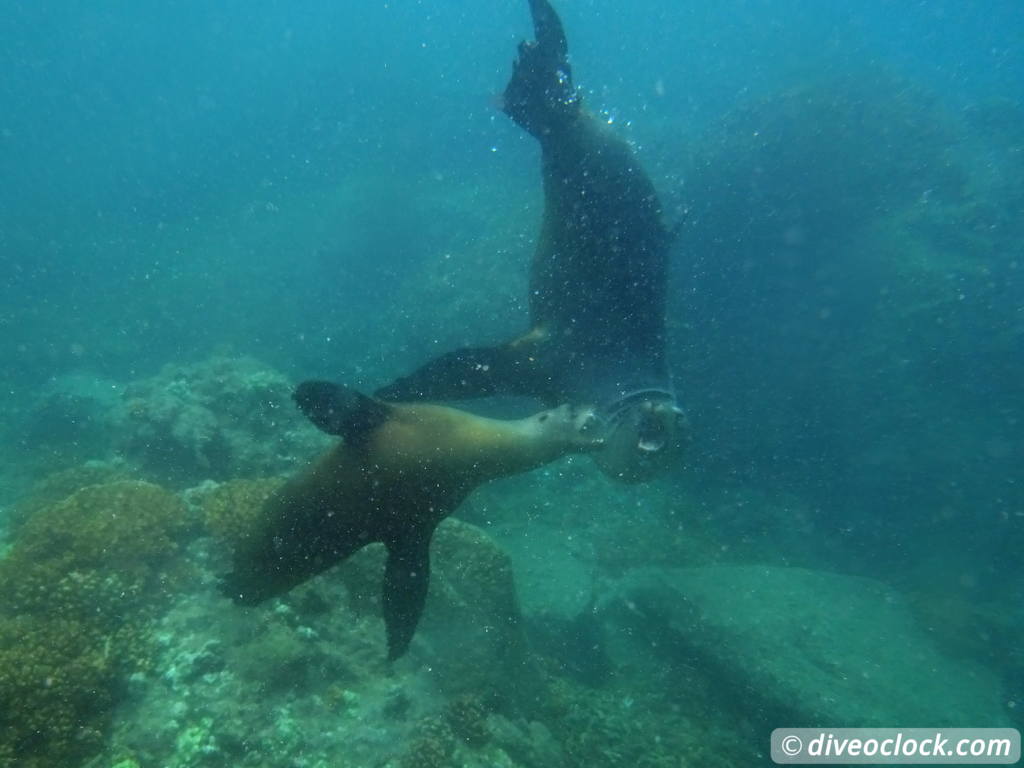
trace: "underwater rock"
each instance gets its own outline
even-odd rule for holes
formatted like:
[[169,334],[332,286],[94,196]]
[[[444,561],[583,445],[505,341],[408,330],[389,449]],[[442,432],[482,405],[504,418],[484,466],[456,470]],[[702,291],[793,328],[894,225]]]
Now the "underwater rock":
[[871,228],[913,209],[943,210],[939,205],[962,199],[967,176],[951,152],[960,142],[960,125],[933,97],[883,70],[867,70],[785,90],[736,108],[698,142],[682,192],[688,212],[680,236],[686,244],[685,266],[675,271],[669,296],[686,297],[670,317],[685,325],[686,332],[674,334],[697,346],[679,348],[680,360],[700,361],[700,370],[688,373],[703,384],[687,392],[694,433],[704,435],[699,462],[722,471],[756,477],[765,472],[806,476],[806,463],[816,460],[825,466],[834,458],[821,452],[845,446],[843,427],[862,419],[862,410],[847,406],[849,382],[865,379],[875,399],[899,387],[854,356],[878,343],[889,359],[898,359],[891,335],[873,325],[879,316],[901,309],[898,293],[910,282],[901,272],[909,265],[906,242],[897,243],[890,254],[865,237]]
[[733,277],[754,270],[793,268],[793,251],[810,250],[826,259],[835,256],[823,248],[882,213],[916,204],[925,190],[931,198],[956,199],[962,192],[967,173],[948,156],[959,137],[959,125],[932,94],[882,69],[867,70],[786,89],[735,108],[712,127],[698,144],[683,191],[689,205],[686,227],[700,256],[719,255]]
[[695,666],[716,679],[720,687],[731,692],[729,700],[737,715],[775,726],[788,722],[811,726],[892,726],[897,724],[960,725],[965,723],[1004,724],[1007,718],[1001,710],[999,682],[990,671],[967,661],[942,655],[932,638],[916,623],[902,597],[882,583],[870,579],[794,568],[751,566],[718,566],[692,569],[640,569],[621,580],[616,598],[607,604],[620,663],[655,650],[672,663]]
[[324,447],[325,439],[302,417],[291,401],[292,384],[286,377],[250,358],[217,357],[195,364],[166,366],[158,375],[126,386],[116,416],[119,423],[117,445],[126,457],[150,475],[164,481],[187,486],[208,479],[222,480],[231,477],[276,475],[292,468],[298,460]]
[[115,382],[79,373],[63,375],[50,380],[36,395],[23,414],[13,433],[20,447],[30,451],[44,451],[50,465],[79,460],[107,458],[114,440],[114,427],[108,416],[118,403],[121,387]]
[[580,551],[580,541],[583,537],[541,521],[532,521],[527,528],[520,530],[507,526],[508,530],[499,532],[502,537],[502,546],[511,555],[523,611],[527,616],[552,617],[560,621],[571,621],[586,608],[594,588],[594,569],[587,560],[589,553]]
[[438,670],[438,681],[451,691],[506,690],[510,679],[516,682],[517,693],[528,694],[533,671],[526,643],[510,558],[487,533],[477,527],[449,518],[440,525],[435,534],[432,549],[436,586],[429,592],[423,625],[424,635],[431,647],[433,658],[430,663]]

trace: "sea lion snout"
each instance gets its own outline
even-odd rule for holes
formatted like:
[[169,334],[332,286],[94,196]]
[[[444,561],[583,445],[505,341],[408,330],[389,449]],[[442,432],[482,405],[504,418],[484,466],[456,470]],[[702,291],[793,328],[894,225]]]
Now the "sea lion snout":
[[588,451],[597,450],[603,447],[605,438],[605,430],[593,407],[564,404],[540,413],[535,417],[544,430],[551,434],[558,434],[570,448],[580,451]]

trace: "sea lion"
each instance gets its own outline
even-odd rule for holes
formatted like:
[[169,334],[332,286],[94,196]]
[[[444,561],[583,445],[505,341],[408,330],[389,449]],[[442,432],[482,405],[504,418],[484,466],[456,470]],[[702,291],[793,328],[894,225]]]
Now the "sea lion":
[[671,233],[663,223],[657,193],[626,142],[583,107],[581,95],[573,84],[566,38],[560,19],[547,0],[529,0],[536,41],[520,43],[512,74],[503,96],[503,111],[540,142],[545,206],[541,229],[529,276],[530,330],[519,338],[495,347],[468,347],[444,354],[374,393],[381,399],[399,401],[464,399],[498,394],[531,395],[550,405],[565,402],[594,404],[607,433],[606,448],[593,454],[606,474],[629,481],[644,480],[676,456],[682,421],[666,360],[665,297]]
[[599,446],[599,438],[592,433],[593,414],[564,405],[520,420],[492,420],[452,408],[426,404],[388,404],[326,381],[300,384],[293,399],[319,429],[344,439],[274,494],[263,507],[256,530],[236,547],[232,571],[222,582],[223,591],[238,603],[252,605],[282,594],[374,542],[383,542],[388,551],[383,588],[383,610],[390,660],[406,652],[425,604],[429,577],[429,546],[434,529],[475,487],[491,479],[529,470],[572,452]]

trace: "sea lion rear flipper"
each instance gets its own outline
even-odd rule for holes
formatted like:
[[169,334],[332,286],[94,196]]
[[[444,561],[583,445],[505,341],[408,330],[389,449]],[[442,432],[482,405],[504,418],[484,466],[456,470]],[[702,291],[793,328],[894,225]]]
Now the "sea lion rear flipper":
[[513,74],[503,95],[503,109],[518,124],[536,137],[541,138],[569,122],[579,113],[580,101],[572,82],[571,69],[568,60],[568,48],[563,26],[557,14],[547,0],[530,0],[529,4],[533,20],[536,42],[520,42],[517,59],[513,63]]
[[561,21],[554,9],[547,0],[530,0],[529,5],[533,22],[535,36],[539,47],[546,50],[549,56],[556,56],[562,60],[566,59],[568,52],[567,41]]
[[374,396],[388,401],[403,402],[422,400],[436,401],[470,399],[504,394],[513,395],[538,396],[540,380],[537,362],[513,343],[492,347],[466,347],[442,355],[428,362],[407,376],[400,378],[376,391]]
[[402,656],[407,651],[425,605],[430,573],[429,550],[432,531],[419,528],[405,532],[402,536],[385,541],[388,553],[385,569],[382,606],[388,646],[388,660],[392,661]]
[[357,444],[363,441],[366,436],[389,418],[391,408],[386,404],[346,387],[330,382],[313,380],[301,383],[293,394],[293,399],[301,410],[313,424],[326,433],[341,436],[349,443]]

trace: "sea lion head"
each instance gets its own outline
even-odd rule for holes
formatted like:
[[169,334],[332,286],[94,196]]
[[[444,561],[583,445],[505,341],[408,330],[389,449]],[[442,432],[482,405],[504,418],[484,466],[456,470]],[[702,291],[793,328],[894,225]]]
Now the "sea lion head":
[[599,411],[604,426],[603,445],[593,455],[600,468],[610,477],[630,483],[642,482],[651,479],[677,461],[682,449],[686,428],[685,417],[672,392],[660,389],[643,389],[627,393]]

